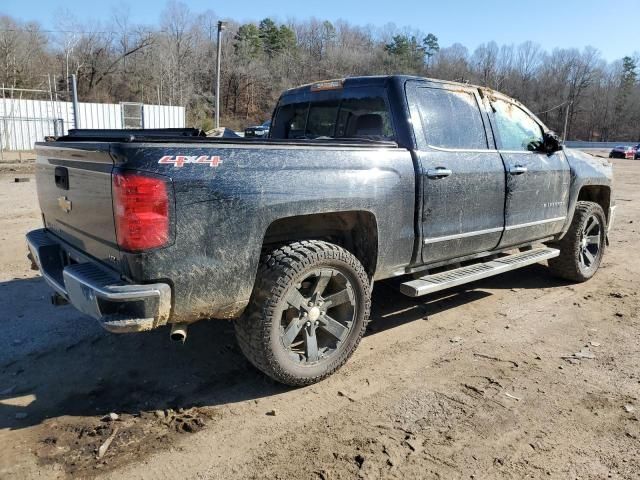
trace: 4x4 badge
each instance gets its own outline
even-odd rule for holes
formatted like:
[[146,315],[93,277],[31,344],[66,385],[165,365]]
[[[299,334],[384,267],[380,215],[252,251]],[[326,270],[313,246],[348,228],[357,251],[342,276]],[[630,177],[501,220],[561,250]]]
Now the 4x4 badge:
[[59,207],[66,213],[69,213],[72,209],[72,201],[68,200],[66,196],[62,196],[57,198]]
[[193,156],[164,156],[157,162],[160,164],[172,164],[176,167],[182,167],[186,164],[207,164],[211,167],[217,167],[223,162],[219,156],[199,156],[195,155]]

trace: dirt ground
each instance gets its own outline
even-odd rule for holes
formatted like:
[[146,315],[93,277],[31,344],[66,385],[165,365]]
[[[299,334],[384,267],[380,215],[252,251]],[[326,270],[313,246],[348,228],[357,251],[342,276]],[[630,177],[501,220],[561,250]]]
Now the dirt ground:
[[[392,280],[375,285],[371,328],[350,362],[330,379],[306,388],[292,389],[275,384],[249,366],[236,347],[231,324],[222,320],[195,324],[185,345],[170,344],[167,330],[121,336],[108,334],[70,307],[49,306],[49,290],[26,261],[23,234],[40,223],[33,181],[14,184],[14,171],[0,175],[0,322],[4,335],[0,336],[0,478],[192,478],[203,479],[260,478],[340,479],[355,478],[520,478],[639,479],[640,473],[640,318],[639,314],[640,162],[619,160],[615,164],[618,215],[601,271],[589,282],[575,286],[552,278],[541,264],[420,299],[402,297]],[[113,440],[101,459],[98,449],[109,439]]]
[[33,173],[35,156],[35,151],[24,151],[18,152],[0,151],[0,175],[5,174],[16,174]]

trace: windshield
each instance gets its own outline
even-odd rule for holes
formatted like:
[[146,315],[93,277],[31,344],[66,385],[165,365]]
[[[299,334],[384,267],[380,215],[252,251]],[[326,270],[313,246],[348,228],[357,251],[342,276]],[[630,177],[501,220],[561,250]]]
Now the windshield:
[[275,114],[271,131],[271,138],[284,139],[347,138],[358,138],[376,140],[394,140],[395,136],[387,103],[386,103],[383,89],[353,88],[344,91],[338,90],[333,97],[315,99],[313,93],[307,98],[289,100],[285,97],[280,101]]

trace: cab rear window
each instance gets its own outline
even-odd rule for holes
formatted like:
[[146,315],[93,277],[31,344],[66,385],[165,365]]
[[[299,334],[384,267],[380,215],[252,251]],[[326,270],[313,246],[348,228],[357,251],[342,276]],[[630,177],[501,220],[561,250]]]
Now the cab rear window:
[[359,138],[378,140],[394,140],[395,136],[387,103],[382,90],[359,88],[354,88],[349,90],[339,91],[334,98],[324,98],[316,101],[311,93],[310,100],[289,103],[281,100],[275,114],[270,137],[278,139]]

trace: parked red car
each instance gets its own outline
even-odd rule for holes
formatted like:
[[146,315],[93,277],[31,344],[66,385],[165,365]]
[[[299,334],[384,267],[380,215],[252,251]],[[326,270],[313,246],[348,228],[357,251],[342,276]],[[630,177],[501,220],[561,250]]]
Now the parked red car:
[[634,159],[636,155],[637,147],[626,146],[622,145],[618,145],[613,148],[609,154],[609,158]]

